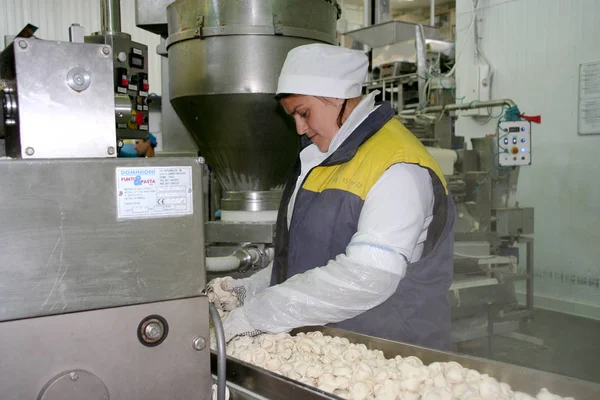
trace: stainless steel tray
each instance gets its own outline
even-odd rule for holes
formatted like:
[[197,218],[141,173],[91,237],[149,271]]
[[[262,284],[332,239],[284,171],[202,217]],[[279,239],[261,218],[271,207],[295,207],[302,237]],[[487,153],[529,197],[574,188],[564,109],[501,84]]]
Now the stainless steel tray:
[[[417,346],[372,337],[334,328],[322,327],[308,327],[292,331],[292,335],[301,332],[321,331],[325,335],[345,337],[353,343],[362,343],[370,349],[381,350],[388,359],[400,355],[404,357],[415,356],[421,359],[425,363],[454,361],[459,363],[464,367],[474,369],[507,383],[515,390],[525,392],[535,396],[540,389],[544,387],[554,393],[565,397],[569,396],[579,400],[600,400],[600,384],[585,381],[560,375],[474,357],[433,350]],[[339,397],[323,392],[317,389],[233,358],[228,357],[227,370],[227,382],[248,390],[245,394],[239,391],[232,391],[232,400],[241,399],[260,398],[288,400],[292,398],[313,399],[339,399]],[[216,357],[213,351],[211,358],[213,374],[216,370]],[[253,398],[248,393],[255,394]]]

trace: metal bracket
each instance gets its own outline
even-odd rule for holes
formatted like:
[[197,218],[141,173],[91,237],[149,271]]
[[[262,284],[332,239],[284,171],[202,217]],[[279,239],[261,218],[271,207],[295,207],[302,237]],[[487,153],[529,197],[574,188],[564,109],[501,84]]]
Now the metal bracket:
[[283,35],[283,31],[282,27],[281,22],[278,18],[276,13],[275,15],[273,12],[272,16],[274,32],[274,35]]
[[197,37],[201,38],[199,39],[204,39],[203,31],[204,27],[204,16],[202,15],[198,15],[196,18],[198,24],[198,28],[196,31]]

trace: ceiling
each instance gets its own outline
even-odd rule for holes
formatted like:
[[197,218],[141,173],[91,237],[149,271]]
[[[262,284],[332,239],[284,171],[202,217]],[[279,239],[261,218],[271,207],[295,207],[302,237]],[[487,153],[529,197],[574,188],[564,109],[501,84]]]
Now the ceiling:
[[[409,9],[428,7],[430,6],[430,0],[390,0],[392,10],[411,10]],[[361,5],[365,2],[362,0],[338,0],[338,3],[350,4],[355,5]],[[440,4],[445,4],[454,2],[457,0],[436,0],[436,5]]]

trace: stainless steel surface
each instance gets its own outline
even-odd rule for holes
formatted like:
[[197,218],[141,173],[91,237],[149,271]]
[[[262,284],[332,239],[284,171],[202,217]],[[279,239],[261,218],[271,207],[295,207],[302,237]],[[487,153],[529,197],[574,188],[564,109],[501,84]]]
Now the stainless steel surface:
[[[0,385],[3,399],[40,399],[39,395],[46,385],[58,376],[64,376],[46,390],[48,399],[107,399],[98,397],[100,382],[106,387],[111,400],[164,400],[211,399],[211,379],[208,348],[199,351],[192,348],[192,340],[198,336],[209,337],[208,299],[204,296],[176,300],[35,318],[0,323],[0,352],[2,359],[0,366]],[[168,338],[157,346],[147,347],[140,342],[137,333],[140,322],[152,315],[159,315],[167,321],[169,328]],[[91,388],[93,392],[79,393],[80,386]],[[78,375],[76,380],[71,375],[74,371]]]
[[[8,156],[15,158],[107,158],[107,148],[116,146],[112,54],[105,55],[102,50],[105,46],[79,43],[48,41],[36,39],[18,38],[19,45],[12,44],[0,54],[0,75],[6,79],[14,80],[15,92],[10,94],[18,106],[15,124],[6,127],[6,146]],[[34,150],[27,153],[26,148]]]
[[117,94],[114,96],[115,100],[115,116],[117,125],[127,124],[133,117],[132,112],[133,110],[131,98],[127,95],[121,94]]
[[[198,147],[192,136],[185,127],[179,117],[176,113],[169,99],[170,88],[169,75],[169,59],[161,56],[161,84],[163,100],[161,103],[161,129],[163,138],[162,143],[162,153],[168,153],[175,154],[180,153],[198,155]],[[166,8],[163,10],[165,22],[165,33],[167,28],[166,21]],[[163,39],[160,43],[164,43]]]
[[532,234],[534,230],[534,208],[510,208],[508,209],[497,209],[495,212],[495,218],[496,229],[495,229],[499,236],[503,236],[507,237],[510,236],[517,237],[526,234]]
[[430,0],[430,26],[435,26],[435,0]]
[[[231,400],[252,399],[286,400],[295,399],[307,399],[311,400],[324,399],[341,399],[341,398],[283,376],[230,357],[227,357],[226,369],[227,383],[228,388],[231,384],[234,388],[242,388],[242,390],[233,390]],[[217,357],[215,351],[211,351],[211,369],[214,374],[217,370]]]
[[152,340],[157,340],[161,338],[164,332],[163,328],[160,324],[156,322],[152,322],[145,327],[145,332],[144,332],[147,337]]
[[338,329],[325,327],[308,327],[293,332],[303,331],[307,332],[321,330],[325,335],[345,337],[353,343],[364,343],[368,348],[381,350],[388,359],[398,355],[403,357],[414,356],[420,358],[425,365],[434,362],[445,362],[454,361],[459,363],[464,367],[474,369],[481,373],[485,373],[511,385],[513,390],[526,392],[535,395],[541,388],[545,387],[552,392],[564,397],[571,396],[579,400],[595,400],[600,398],[600,384],[580,380],[564,376],[469,356],[439,351],[403,343],[385,340]]
[[84,43],[84,31],[83,27],[79,24],[72,24],[69,28],[69,41],[71,42]]
[[273,242],[275,231],[275,222],[269,222],[238,223],[234,222],[210,221],[205,223],[205,227],[206,243],[263,243],[267,244]]
[[[390,21],[347,32],[344,34],[355,40],[374,48],[382,47],[396,43],[415,39],[415,28],[417,24],[407,22],[395,21]],[[427,39],[440,39],[439,29],[431,26],[423,25],[426,40]]]
[[[0,185],[3,189],[0,204],[0,238],[5,249],[0,256],[0,321],[12,319],[177,298],[196,295],[205,287],[202,180],[202,167],[194,158],[121,158],[100,160],[78,159],[41,161],[7,160],[0,161]],[[117,219],[116,167],[191,166],[193,182],[193,215],[146,219]]]
[[195,350],[200,351],[206,348],[206,340],[202,337],[197,337],[193,339],[192,346]]
[[169,37],[168,44],[170,99],[176,112],[197,143],[200,151],[226,191],[264,191],[281,188],[291,168],[298,146],[298,139],[293,121],[283,111],[274,99],[279,73],[288,51],[297,46],[320,41],[336,44],[337,9],[332,3],[322,0],[292,0],[280,2],[264,0],[236,1],[178,0],[168,6]]
[[256,191],[236,192],[226,191],[221,200],[221,209],[229,211],[259,211],[278,210],[282,195],[282,190],[273,190],[271,191]]
[[89,372],[82,370],[71,372],[67,371],[52,379],[47,384],[47,386],[42,389],[37,400],[80,400],[84,398],[87,400],[110,400],[110,395],[105,385],[101,379],[95,375]]
[[166,38],[168,35],[168,31],[166,7],[175,0],[136,0],[135,3],[136,26],[140,28],[160,35]]
[[101,29],[103,33],[116,34],[121,32],[121,15],[120,0],[100,0],[101,16]]

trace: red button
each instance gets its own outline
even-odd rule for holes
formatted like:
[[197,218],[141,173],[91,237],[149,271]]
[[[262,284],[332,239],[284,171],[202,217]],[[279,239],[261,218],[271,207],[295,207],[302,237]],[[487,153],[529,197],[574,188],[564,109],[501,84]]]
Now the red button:
[[144,114],[140,113],[137,113],[135,116],[135,120],[137,125],[143,125],[144,123]]
[[143,85],[143,89],[144,91],[148,91],[149,89],[149,85],[148,83],[144,83]]
[[124,77],[121,81],[121,86],[124,87],[128,87],[129,83],[130,82],[126,79]]
[[511,150],[512,155],[513,154],[517,154],[519,153],[519,149],[517,147],[513,147]]

